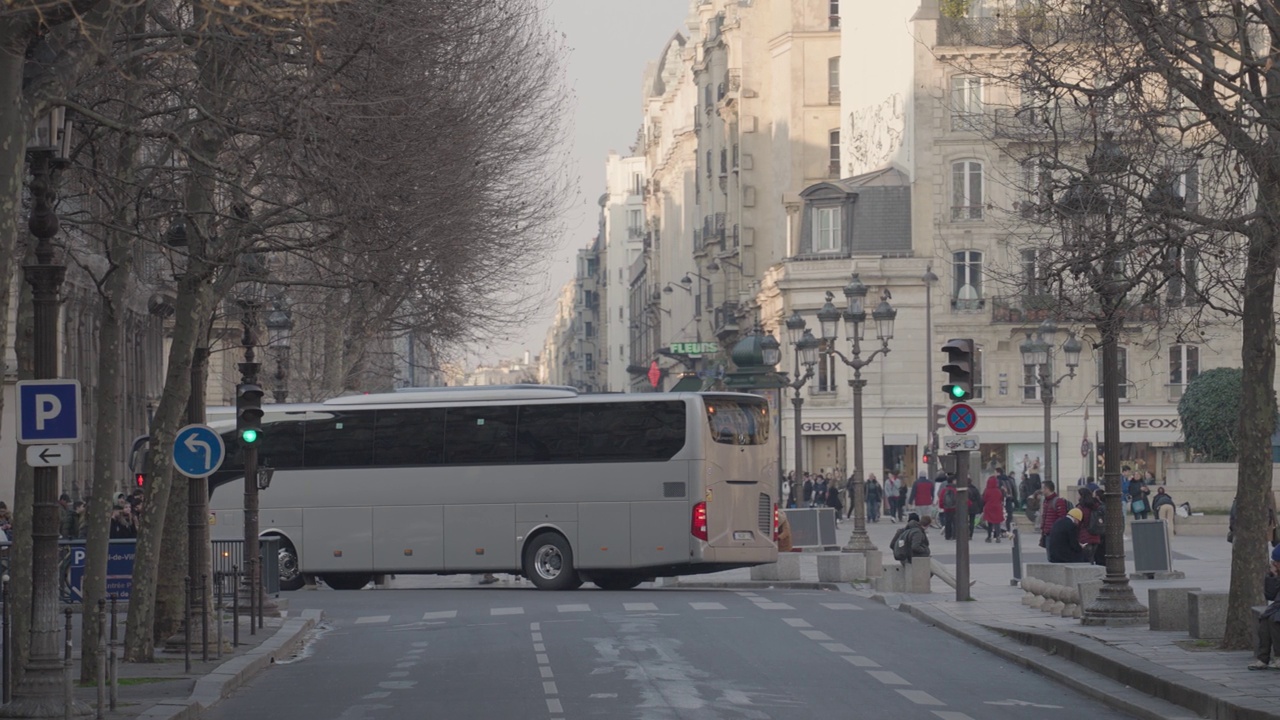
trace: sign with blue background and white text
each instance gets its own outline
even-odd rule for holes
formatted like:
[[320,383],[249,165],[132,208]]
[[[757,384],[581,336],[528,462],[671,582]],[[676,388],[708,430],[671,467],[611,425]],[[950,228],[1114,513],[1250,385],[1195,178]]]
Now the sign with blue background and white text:
[[81,441],[80,405],[81,391],[79,381],[72,379],[23,380],[17,383],[18,405],[18,444],[43,444],[76,443]]

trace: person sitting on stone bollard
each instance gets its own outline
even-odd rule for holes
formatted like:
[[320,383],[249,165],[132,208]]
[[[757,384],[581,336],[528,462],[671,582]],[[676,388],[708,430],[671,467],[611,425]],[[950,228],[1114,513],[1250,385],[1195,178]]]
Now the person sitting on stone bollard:
[[1073,508],[1054,523],[1047,538],[1048,559],[1050,563],[1076,563],[1085,562],[1082,547],[1079,541],[1079,526],[1083,518],[1083,514],[1080,508]]
[[931,525],[931,518],[926,515],[923,519],[916,513],[910,513],[905,527],[899,530],[893,537],[890,543],[894,558],[900,562],[905,569],[912,559],[918,557],[930,557],[929,543],[926,530]]
[[1272,549],[1270,567],[1264,580],[1264,589],[1265,597],[1270,603],[1261,615],[1258,625],[1258,641],[1255,653],[1255,661],[1248,666],[1248,670],[1261,670],[1265,669],[1280,670],[1280,546]]

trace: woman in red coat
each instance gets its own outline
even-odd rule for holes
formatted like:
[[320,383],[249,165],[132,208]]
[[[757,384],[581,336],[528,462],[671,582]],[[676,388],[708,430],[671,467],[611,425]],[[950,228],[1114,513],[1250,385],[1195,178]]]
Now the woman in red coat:
[[1001,530],[1004,520],[1005,498],[996,476],[988,477],[986,488],[982,495],[983,505],[982,517],[987,526],[988,535],[985,542],[991,543],[994,536],[996,543],[1001,541]]

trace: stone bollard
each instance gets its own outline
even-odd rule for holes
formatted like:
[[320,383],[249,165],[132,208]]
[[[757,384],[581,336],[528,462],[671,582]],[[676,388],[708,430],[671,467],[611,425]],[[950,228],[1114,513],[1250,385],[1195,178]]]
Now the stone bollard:
[[868,576],[868,557],[861,553],[825,552],[817,555],[818,578],[820,582],[852,582],[856,580],[865,580]]

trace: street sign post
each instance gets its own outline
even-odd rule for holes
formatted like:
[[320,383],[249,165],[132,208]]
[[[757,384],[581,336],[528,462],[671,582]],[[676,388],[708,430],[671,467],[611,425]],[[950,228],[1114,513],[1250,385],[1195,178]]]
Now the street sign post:
[[26,451],[26,459],[29,466],[36,467],[66,466],[72,463],[74,456],[72,446],[68,445],[28,445]]
[[976,426],[977,416],[975,409],[971,406],[965,403],[958,403],[951,406],[947,414],[947,423],[949,428],[954,432],[962,434],[970,431]]
[[39,444],[78,443],[82,440],[79,412],[81,405],[81,390],[79,382],[73,379],[23,380],[17,383],[18,403],[18,433],[17,442],[24,445]]
[[947,436],[943,438],[942,443],[948,452],[973,451],[978,451],[980,448],[980,438],[976,435],[959,435],[955,436]]
[[225,446],[220,435],[207,425],[193,424],[182,428],[176,433],[172,456],[172,465],[187,477],[198,478],[207,477],[217,471],[225,456]]

